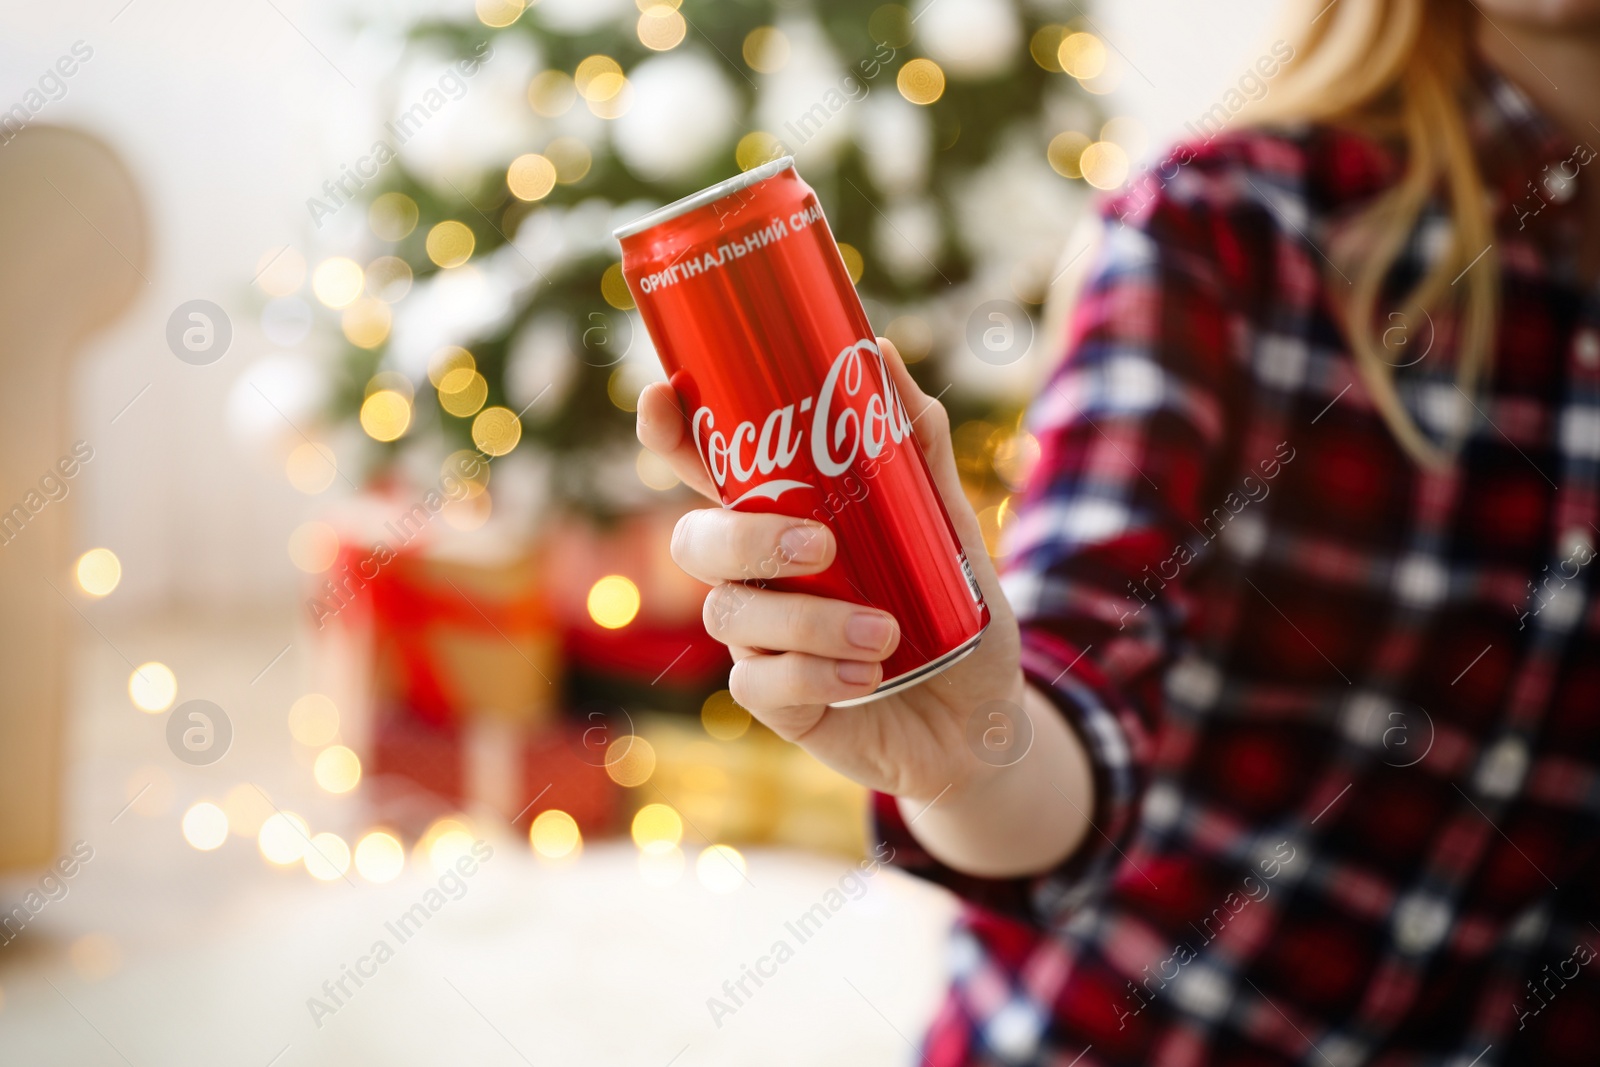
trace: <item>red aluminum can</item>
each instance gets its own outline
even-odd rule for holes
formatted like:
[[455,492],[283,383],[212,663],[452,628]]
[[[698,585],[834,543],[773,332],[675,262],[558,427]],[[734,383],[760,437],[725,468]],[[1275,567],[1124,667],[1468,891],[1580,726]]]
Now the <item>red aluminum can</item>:
[[935,485],[815,194],[785,156],[657,211],[615,231],[623,252],[622,269],[656,350],[690,421],[694,442],[726,508],[814,519],[831,527],[839,546],[834,562],[822,574],[768,580],[769,574],[751,573],[749,584],[871,605],[896,617],[902,640],[884,665],[884,682],[869,696],[839,703],[860,704],[919,683],[973,651],[991,616]]

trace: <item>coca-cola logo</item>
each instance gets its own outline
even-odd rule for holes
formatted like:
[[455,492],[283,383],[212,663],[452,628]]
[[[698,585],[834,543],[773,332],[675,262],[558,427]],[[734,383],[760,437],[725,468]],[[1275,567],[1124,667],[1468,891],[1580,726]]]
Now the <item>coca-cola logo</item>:
[[863,339],[839,351],[816,395],[771,410],[760,423],[746,419],[727,432],[717,426],[715,412],[703,405],[692,416],[692,433],[701,458],[720,491],[730,484],[749,487],[726,506],[733,507],[753,497],[774,500],[793,488],[814,488],[809,481],[784,476],[799,455],[809,455],[809,466],[823,478],[837,478],[861,457],[873,460],[912,434],[911,422],[892,384],[882,354],[873,340]]

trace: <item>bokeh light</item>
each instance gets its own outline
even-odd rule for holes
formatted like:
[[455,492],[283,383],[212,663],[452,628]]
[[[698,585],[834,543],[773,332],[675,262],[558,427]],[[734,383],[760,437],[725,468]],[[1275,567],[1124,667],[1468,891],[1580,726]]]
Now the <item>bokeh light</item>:
[[1059,56],[1060,45],[1070,31],[1066,27],[1059,24],[1047,24],[1037,29],[1030,39],[1029,48],[1030,54],[1038,66],[1053,73],[1063,73]]
[[414,200],[401,192],[390,192],[378,196],[368,208],[368,223],[375,235],[388,242],[398,242],[413,233],[419,219],[419,210]]
[[574,74],[574,83],[577,92],[587,100],[605,100],[619,92],[623,78],[622,68],[613,58],[603,55],[592,55],[579,62]]
[[636,584],[622,575],[607,575],[594,583],[587,596],[587,611],[592,620],[606,629],[618,629],[627,625],[636,617],[641,606],[641,597]]
[[437,388],[451,371],[462,368],[475,369],[476,365],[475,359],[469,351],[459,346],[447,346],[438,350],[430,359],[428,365],[428,374],[430,382]]
[[913,20],[910,12],[905,6],[898,4],[884,4],[874,9],[868,19],[867,28],[873,40],[896,49],[904,48],[911,43],[913,32]]
[[639,809],[631,822],[631,836],[638,847],[646,851],[662,851],[676,847],[681,842],[683,834],[683,821],[678,812],[668,804],[650,803]]
[[310,830],[304,819],[292,812],[275,812],[262,823],[257,838],[259,851],[269,862],[281,866],[288,866],[299,862],[304,854]]
[[303,441],[292,450],[286,461],[285,472],[288,480],[295,489],[308,495],[315,495],[327,490],[336,478],[338,470],[335,454],[330,447],[319,442]]
[[403,846],[396,836],[386,831],[375,830],[366,834],[358,841],[354,854],[354,864],[357,871],[365,880],[378,884],[386,883],[398,877],[405,865],[405,852]]
[[361,760],[352,749],[343,745],[331,745],[318,753],[313,765],[313,776],[319,787],[330,793],[337,794],[347,793],[356,787],[362,776]]
[[128,688],[130,699],[139,710],[153,714],[167,710],[175,700],[177,692],[177,680],[172,670],[160,662],[150,661],[135,668],[129,677]]
[[556,185],[556,167],[545,155],[530,153],[517,157],[509,166],[507,172],[507,186],[514,195],[524,201],[537,201],[548,195]]
[[307,747],[320,747],[328,744],[338,736],[340,721],[339,711],[330,697],[320,693],[313,692],[302,695],[292,704],[288,714],[288,728],[295,741]]
[[470,854],[477,837],[470,824],[464,817],[452,816],[438,819],[430,826],[416,845],[416,854],[425,858],[427,865],[436,873],[452,867],[460,857]]
[[641,448],[636,459],[636,472],[641,482],[648,487],[660,491],[668,490],[679,484],[679,478],[665,459],[648,449]]
[[425,244],[429,259],[444,270],[463,265],[470,259],[475,247],[475,236],[470,228],[457,220],[446,220],[435,225],[428,233]]
[[545,860],[560,860],[575,856],[581,848],[582,836],[577,824],[571,815],[558,809],[549,809],[539,814],[532,822],[529,833],[530,843],[536,854]]
[[377,348],[389,337],[392,321],[392,313],[388,304],[377,297],[365,296],[355,300],[344,309],[341,316],[341,330],[348,341],[358,347],[368,349]]
[[470,417],[480,410],[488,396],[488,384],[484,376],[472,368],[460,367],[445,374],[438,384],[437,393],[440,406],[450,414],[460,417]]
[[350,867],[351,853],[348,844],[338,835],[331,832],[321,832],[312,836],[303,853],[302,860],[308,872],[315,878],[322,881],[331,881],[343,877]]
[[631,292],[628,287],[620,263],[613,263],[603,272],[600,286],[603,299],[613,308],[624,311],[633,309],[636,305]]
[[711,737],[721,740],[734,740],[744,735],[749,729],[752,717],[749,712],[735,701],[730,691],[723,689],[712,694],[704,701],[701,711],[702,726]]
[[360,410],[360,422],[363,429],[374,440],[385,442],[396,440],[406,432],[411,423],[411,404],[403,394],[393,390],[381,389],[367,397]]
[[1103,42],[1094,34],[1086,32],[1076,32],[1066,36],[1058,47],[1057,60],[1062,70],[1080,80],[1091,79],[1099,75],[1105,68],[1107,60],[1107,51]]
[[381,256],[369,263],[365,270],[365,289],[369,295],[390,304],[396,303],[407,295],[413,283],[413,272],[406,260],[393,256]]
[[516,414],[505,407],[496,406],[484,409],[475,417],[471,431],[473,442],[481,451],[490,456],[500,456],[511,452],[520,440],[522,429],[520,420]]
[[230,834],[253,839],[259,832],[266,819],[273,815],[273,808],[260,789],[250,782],[234,785],[225,796],[222,806],[227,818]]
[[928,105],[937,101],[943,94],[946,85],[943,70],[933,60],[918,57],[909,61],[900,68],[896,78],[896,85],[902,96],[913,104]]
[[304,256],[291,246],[277,246],[263,253],[256,265],[255,283],[269,296],[280,297],[294,294],[305,281],[307,266]]
[[558,183],[571,184],[582,180],[589,172],[592,166],[592,154],[586,144],[576,137],[566,136],[556,138],[547,145],[543,153],[555,165]]
[[1110,190],[1121,186],[1128,176],[1130,165],[1126,153],[1117,145],[1107,141],[1100,141],[1089,145],[1083,151],[1079,161],[1084,180],[1097,189]]
[[210,851],[219,847],[226,841],[229,831],[229,820],[222,808],[213,803],[203,801],[193,805],[184,814],[181,825],[184,839],[192,847],[201,851]]
[[1093,142],[1085,134],[1075,131],[1066,131],[1056,135],[1049,143],[1046,154],[1052,169],[1064,177],[1075,179],[1082,178],[1081,158],[1085,149]]
[[747,171],[778,158],[784,154],[784,147],[781,141],[773,134],[760,130],[754,130],[741,137],[735,148],[735,160],[741,171]]
[[753,28],[746,36],[742,46],[742,54],[748,67],[762,73],[772,73],[782,69],[790,58],[791,48],[788,36],[774,26]]
[[728,845],[714,844],[701,851],[696,862],[696,875],[701,885],[713,893],[726,894],[736,891],[746,879],[747,866],[744,858],[738,850]]
[[522,15],[526,6],[524,0],[475,0],[475,11],[478,18],[484,25],[493,28],[500,28],[511,25]]
[[312,284],[315,295],[326,306],[333,309],[342,309],[355,300],[361,293],[364,286],[364,273],[360,265],[347,257],[332,257],[319,264],[313,275]]
[[636,28],[639,40],[646,47],[655,51],[666,51],[675,47],[684,40],[687,30],[686,20],[672,4],[658,3],[646,8],[639,17]]
[[122,570],[119,558],[109,548],[97,547],[87,551],[78,558],[75,568],[75,576],[80,589],[92,597],[104,597],[114,591],[120,582]]
[[636,787],[648,781],[655,769],[657,760],[653,746],[643,738],[636,735],[626,735],[613,742],[607,749],[605,767],[608,776],[619,785],[626,787]]
[[558,117],[570,109],[575,101],[577,94],[573,79],[563,71],[550,70],[539,73],[529,82],[528,95],[530,107],[538,114],[545,117]]
[[858,249],[849,243],[839,242],[838,249],[852,283],[858,285],[864,273],[865,265],[864,258]]
[[312,574],[325,572],[333,565],[337,558],[340,547],[338,535],[331,525],[318,520],[311,520],[297,526],[291,533],[288,542],[288,555],[297,569]]

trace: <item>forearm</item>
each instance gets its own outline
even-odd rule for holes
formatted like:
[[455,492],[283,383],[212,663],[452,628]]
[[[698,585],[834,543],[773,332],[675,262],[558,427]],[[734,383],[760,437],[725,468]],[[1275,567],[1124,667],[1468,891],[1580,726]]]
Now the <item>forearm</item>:
[[898,797],[898,806],[914,837],[937,860],[964,873],[984,877],[1010,877],[1041,873],[1058,865],[1077,849],[1090,829],[1093,815],[1093,783],[1091,763],[1082,742],[1050,700],[1030,686],[1024,686],[1021,702],[1033,729],[1033,741],[1025,756],[1012,765],[997,768],[974,757],[970,776],[935,798]]

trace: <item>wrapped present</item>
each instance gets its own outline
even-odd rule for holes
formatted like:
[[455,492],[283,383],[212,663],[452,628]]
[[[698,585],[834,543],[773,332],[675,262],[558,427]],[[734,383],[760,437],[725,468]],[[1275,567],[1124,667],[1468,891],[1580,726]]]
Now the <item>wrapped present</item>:
[[409,832],[454,809],[494,813],[525,828],[535,815],[553,806],[571,813],[585,832],[602,832],[614,823],[618,791],[604,771],[603,755],[585,746],[583,732],[563,717],[562,633],[548,604],[540,555],[524,541],[490,530],[459,537],[429,529],[405,540],[392,536],[393,522],[375,528],[372,517],[394,510],[392,501],[365,500],[340,516],[340,545],[334,565],[320,578],[308,611],[319,632],[321,685],[346,712],[344,739],[364,753],[364,792],[379,819]]
[[[573,516],[552,525],[547,551],[549,600],[563,627],[563,660],[571,676],[573,698],[690,713],[697,711],[706,694],[725,685],[731,661],[725,647],[706,635],[701,610],[708,587],[684,574],[670,558],[671,533],[685,506],[664,502],[662,506],[604,526]],[[610,601],[604,595],[609,586],[623,591]]]
[[737,737],[713,738],[698,722],[671,715],[645,718],[639,733],[653,745],[656,763],[649,785],[639,791],[635,807],[664,800],[682,813],[685,823],[713,842],[737,844],[779,844],[857,856],[865,854],[867,822],[866,790],[819,763],[814,757],[753,722]]

